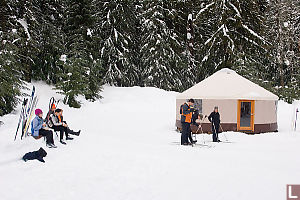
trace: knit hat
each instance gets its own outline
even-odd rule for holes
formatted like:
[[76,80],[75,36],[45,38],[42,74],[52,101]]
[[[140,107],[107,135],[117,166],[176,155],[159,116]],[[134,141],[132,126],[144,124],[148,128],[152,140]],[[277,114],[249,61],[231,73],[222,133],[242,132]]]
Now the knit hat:
[[43,113],[41,109],[36,109],[35,111],[35,115],[39,115]]
[[56,108],[55,113],[58,113],[62,111],[62,109],[57,109]]

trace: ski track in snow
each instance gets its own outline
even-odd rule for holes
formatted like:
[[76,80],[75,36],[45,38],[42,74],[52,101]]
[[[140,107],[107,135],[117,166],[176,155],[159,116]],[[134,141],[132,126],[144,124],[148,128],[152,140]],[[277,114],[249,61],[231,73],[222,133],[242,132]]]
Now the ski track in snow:
[[[138,87],[124,88],[105,86],[102,95],[103,99],[93,103],[88,102],[81,98],[83,104],[80,110],[70,108],[60,103],[59,107],[64,109],[64,116],[71,128],[75,130],[82,129],[81,137],[76,137],[65,146],[61,145],[55,135],[56,149],[46,149],[43,139],[38,140],[28,137],[23,140],[13,141],[20,110],[0,118],[5,124],[0,127],[0,192],[1,200],[32,200],[105,199],[109,200],[122,199],[135,200],[146,199],[231,199],[282,199],[285,195],[286,184],[299,184],[300,176],[299,166],[300,138],[300,127],[297,133],[291,131],[294,106],[279,101],[278,114],[279,132],[254,135],[229,132],[225,133],[231,143],[224,143],[212,144],[210,135],[204,134],[205,142],[204,147],[202,135],[197,136],[199,144],[194,147],[179,146],[180,134],[175,131],[175,99],[177,92],[168,92],[154,88],[142,88]],[[38,107],[46,112],[50,97],[55,96],[57,100],[63,97],[41,82],[35,82],[35,86],[39,97]],[[24,162],[20,159],[26,152],[36,150],[42,146],[48,153],[44,163],[33,161]],[[225,140],[224,133],[220,133],[220,139]]]

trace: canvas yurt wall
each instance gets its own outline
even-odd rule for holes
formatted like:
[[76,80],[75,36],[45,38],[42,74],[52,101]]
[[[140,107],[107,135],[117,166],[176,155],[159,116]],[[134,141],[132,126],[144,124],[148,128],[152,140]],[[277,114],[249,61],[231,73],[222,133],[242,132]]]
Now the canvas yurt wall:
[[[178,95],[176,101],[176,124],[177,128],[181,129],[180,115],[179,110],[181,105],[189,99],[192,98],[196,100],[195,108],[198,109],[203,116],[208,115],[213,111],[214,106],[218,106],[221,117],[221,126],[224,131],[240,131],[252,133],[272,132],[277,130],[277,103],[278,97],[270,92],[239,75],[234,71],[227,69],[222,69],[206,79],[189,89]],[[204,132],[211,132],[211,125],[207,118],[196,121],[201,124]],[[192,126],[193,133],[197,130],[195,126]],[[200,133],[201,129],[197,132]]]

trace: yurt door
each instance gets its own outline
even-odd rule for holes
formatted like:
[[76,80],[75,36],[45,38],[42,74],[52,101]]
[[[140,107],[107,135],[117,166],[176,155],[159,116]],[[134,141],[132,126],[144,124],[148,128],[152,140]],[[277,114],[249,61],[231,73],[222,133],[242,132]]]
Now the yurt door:
[[255,101],[251,100],[239,100],[238,103],[238,114],[237,118],[238,120],[237,125],[237,129],[239,130],[254,131],[254,111]]

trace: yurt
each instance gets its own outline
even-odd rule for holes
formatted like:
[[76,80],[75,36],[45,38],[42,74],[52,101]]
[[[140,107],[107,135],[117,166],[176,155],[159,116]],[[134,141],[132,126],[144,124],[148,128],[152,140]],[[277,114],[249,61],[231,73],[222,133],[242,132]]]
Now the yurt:
[[215,106],[219,106],[219,111],[221,118],[221,131],[235,131],[251,133],[255,133],[272,132],[277,131],[277,108],[278,96],[243,77],[232,70],[224,68],[204,80],[178,95],[176,99],[176,125],[178,129],[181,129],[180,114],[180,106],[185,103],[188,99],[193,98],[195,102],[194,106],[203,116],[202,120],[198,119],[196,122],[201,125],[202,129],[192,125],[191,128],[194,133],[211,133],[211,125],[206,116],[208,116],[213,110]]

